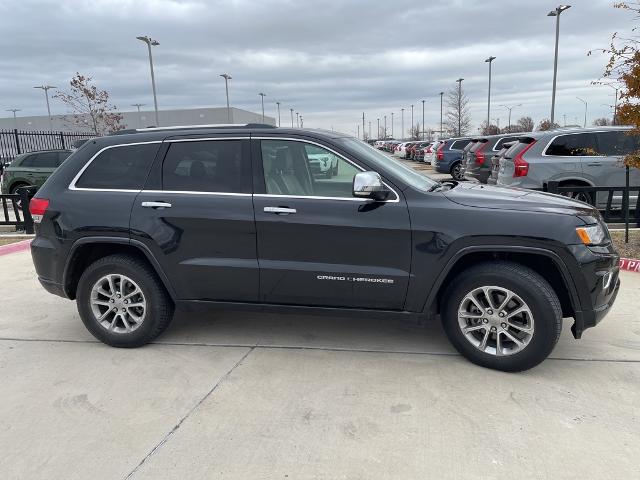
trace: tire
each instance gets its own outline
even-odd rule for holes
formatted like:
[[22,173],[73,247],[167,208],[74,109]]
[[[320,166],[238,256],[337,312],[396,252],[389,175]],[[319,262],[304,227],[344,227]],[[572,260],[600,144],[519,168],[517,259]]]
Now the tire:
[[451,167],[450,172],[450,174],[453,179],[457,181],[461,181],[465,178],[462,174],[462,166],[461,162],[457,162]]
[[[18,183],[14,185],[11,188],[9,194],[14,195],[18,193],[17,190],[20,188],[25,187],[29,187],[30,185],[26,183]],[[16,206],[20,209],[22,209],[22,201],[19,199],[15,201]]]
[[[80,278],[77,291],[77,305],[80,316],[85,326],[93,336],[102,342],[113,347],[134,348],[147,344],[160,335],[168,326],[172,320],[174,307],[168,293],[152,268],[145,262],[133,256],[124,254],[115,254],[100,259],[88,266]],[[111,306],[92,305],[92,294],[95,298],[94,288],[99,284],[109,287],[110,282],[103,279],[111,275],[116,275],[113,291],[120,292],[123,300],[115,300],[115,292],[112,299],[117,302],[115,307],[127,307],[126,322],[120,317],[113,322],[115,316],[110,312]],[[142,296],[138,295],[131,296],[132,302],[145,303],[145,308],[121,305],[127,295],[121,294],[132,291],[134,284],[141,292]],[[98,321],[95,308],[99,314],[109,312],[102,323]],[[99,294],[96,299],[106,303],[111,302],[105,295]],[[132,315],[139,314],[144,311],[141,322],[136,323]],[[116,279],[123,275],[128,281],[123,289],[122,282]],[[131,331],[126,331],[126,323],[132,326]],[[111,326],[107,328],[105,324],[110,322]],[[135,314],[133,308],[137,308]]]
[[[562,326],[562,312],[558,297],[548,282],[536,272],[525,266],[503,260],[476,265],[458,275],[446,290],[441,305],[441,316],[444,329],[453,346],[467,359],[480,366],[508,372],[517,372],[532,368],[549,356],[558,341]],[[502,289],[515,295],[502,311],[498,309],[480,311],[479,315],[489,318],[466,318],[458,312],[466,312],[469,306],[474,307],[474,303],[467,300],[472,292],[479,292],[475,297],[485,308],[486,290],[492,295],[494,307],[506,298],[498,295]],[[528,313],[524,312],[509,318],[507,324],[504,317],[500,318],[499,313],[511,315],[523,306],[528,308]],[[508,325],[506,331],[520,341],[520,345],[510,340],[505,332],[504,325]],[[462,328],[470,328],[469,332],[463,334]],[[486,336],[485,347],[481,347]],[[519,320],[529,318],[529,322]]]
[[[593,205],[594,203],[592,194],[587,192],[563,192],[562,195],[567,197]],[[574,183],[567,183],[560,186],[564,187],[581,187],[586,185]]]

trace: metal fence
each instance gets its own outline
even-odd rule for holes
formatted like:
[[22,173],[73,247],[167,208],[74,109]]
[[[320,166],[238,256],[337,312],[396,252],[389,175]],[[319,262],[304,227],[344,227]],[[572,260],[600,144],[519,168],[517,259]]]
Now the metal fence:
[[35,191],[35,187],[28,187],[24,188],[19,188],[17,194],[0,194],[0,226],[13,226],[17,231],[21,230],[28,234],[34,234],[34,229],[33,220],[29,211],[29,202]]
[[12,130],[0,130],[0,163],[9,163],[19,154],[37,150],[56,149],[67,149],[71,147],[75,141],[95,137],[95,135],[90,133],[76,132],[50,131],[22,131],[16,129]]

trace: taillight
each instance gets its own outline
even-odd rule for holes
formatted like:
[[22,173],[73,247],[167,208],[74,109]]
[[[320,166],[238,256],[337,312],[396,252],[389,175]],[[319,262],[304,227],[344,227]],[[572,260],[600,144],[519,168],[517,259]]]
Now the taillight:
[[475,159],[475,161],[477,165],[483,165],[485,161],[485,155],[483,151],[483,149],[487,146],[488,142],[484,142],[479,146],[475,152],[476,161]]
[[32,198],[29,205],[29,210],[32,217],[34,223],[40,223],[43,217],[47,210],[50,203],[48,199],[36,198]]
[[515,156],[513,160],[514,164],[514,170],[513,177],[523,177],[528,175],[529,165],[523,158],[523,155],[537,142],[534,140],[526,147],[519,153]]
[[440,145],[437,150],[437,160],[443,160],[443,156],[444,143]]

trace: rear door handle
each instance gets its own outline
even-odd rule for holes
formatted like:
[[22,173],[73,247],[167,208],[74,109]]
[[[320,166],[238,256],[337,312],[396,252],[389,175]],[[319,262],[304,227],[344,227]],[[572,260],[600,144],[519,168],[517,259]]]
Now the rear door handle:
[[141,206],[145,208],[172,208],[172,203],[153,201],[146,201],[141,203]]
[[264,207],[264,212],[267,213],[272,213],[281,215],[285,214],[293,214],[297,213],[297,210],[292,208],[282,207]]

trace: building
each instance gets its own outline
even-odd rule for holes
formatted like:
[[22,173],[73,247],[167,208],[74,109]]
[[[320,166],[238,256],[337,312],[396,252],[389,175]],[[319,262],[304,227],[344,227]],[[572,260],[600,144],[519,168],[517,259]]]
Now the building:
[[[158,114],[160,126],[169,126],[234,123],[238,124],[251,123],[263,123],[275,125],[276,121],[274,117],[265,116],[263,121],[262,114],[236,108],[230,108],[230,122],[228,118],[226,107],[215,107],[211,108],[182,109],[168,110],[159,110]],[[50,130],[49,118],[45,115],[41,116],[16,117],[0,118],[0,130],[16,129],[20,130]],[[123,116],[122,125],[128,129],[142,128],[151,126],[155,126],[155,112],[151,110],[118,112]],[[91,131],[88,127],[84,128],[74,123],[72,115],[51,115],[51,126],[54,131]]]

